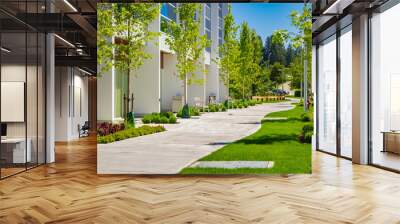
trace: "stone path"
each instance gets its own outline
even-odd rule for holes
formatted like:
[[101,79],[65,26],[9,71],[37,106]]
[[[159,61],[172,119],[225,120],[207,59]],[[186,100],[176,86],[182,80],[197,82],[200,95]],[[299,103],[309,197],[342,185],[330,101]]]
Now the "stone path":
[[279,103],[258,105],[244,109],[230,110],[228,112],[206,113],[199,117],[195,117],[190,119],[178,119],[179,124],[171,124],[165,125],[167,131],[160,133],[129,139],[108,144],[99,144],[97,148],[98,152],[97,157],[97,170],[99,174],[175,174],[192,163],[229,143],[240,139],[251,134],[258,130],[265,115],[272,112],[286,110],[293,108],[291,101]]

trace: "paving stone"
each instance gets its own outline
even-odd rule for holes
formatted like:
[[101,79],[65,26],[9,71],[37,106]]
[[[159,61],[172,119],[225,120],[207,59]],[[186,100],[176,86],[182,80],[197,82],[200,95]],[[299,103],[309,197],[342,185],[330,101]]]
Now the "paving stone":
[[271,161],[199,161],[191,165],[191,167],[204,168],[221,168],[228,169],[247,168],[272,168],[275,162]]

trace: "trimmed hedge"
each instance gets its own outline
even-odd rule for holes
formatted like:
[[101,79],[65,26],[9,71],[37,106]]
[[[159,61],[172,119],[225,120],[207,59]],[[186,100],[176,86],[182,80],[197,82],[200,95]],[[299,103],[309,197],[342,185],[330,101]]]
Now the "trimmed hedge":
[[146,115],[142,118],[142,122],[145,124],[154,123],[159,124],[176,123],[176,119],[177,120],[175,116],[172,112],[164,112],[162,113],[154,113]]
[[156,133],[165,131],[165,128],[162,126],[151,126],[145,125],[138,128],[131,128],[116,132],[115,133],[103,136],[97,136],[97,143],[100,144],[105,144],[130,138]]
[[301,90],[297,89],[294,91],[294,96],[297,97],[301,97]]
[[[200,113],[202,109],[200,108],[195,107],[191,106],[189,106],[189,112],[190,116],[200,116]],[[182,107],[177,114],[177,117],[182,117],[183,109]]]
[[310,122],[312,119],[312,115],[309,113],[302,113],[300,118],[302,118],[300,119],[304,122]]
[[299,136],[299,141],[302,143],[310,143],[312,142],[313,130],[313,125],[312,123],[310,124],[306,124],[303,126],[301,134]]

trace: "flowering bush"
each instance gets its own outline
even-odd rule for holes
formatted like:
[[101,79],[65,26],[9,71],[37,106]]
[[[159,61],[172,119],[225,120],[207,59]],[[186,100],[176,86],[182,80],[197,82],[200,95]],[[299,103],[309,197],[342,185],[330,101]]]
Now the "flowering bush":
[[97,135],[99,136],[103,136],[115,133],[119,131],[121,131],[125,129],[125,127],[124,123],[117,124],[113,124],[109,122],[104,122],[97,125]]

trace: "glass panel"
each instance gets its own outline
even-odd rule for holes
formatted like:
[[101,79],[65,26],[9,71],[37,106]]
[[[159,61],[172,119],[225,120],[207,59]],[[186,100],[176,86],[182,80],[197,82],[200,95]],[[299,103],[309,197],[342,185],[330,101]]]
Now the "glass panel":
[[46,57],[45,46],[45,35],[39,32],[38,39],[39,37],[38,44],[38,100],[38,164],[42,164],[45,163],[45,134],[45,61]]
[[37,160],[38,156],[37,151],[37,134],[38,122],[37,118],[38,114],[37,108],[38,100],[37,102],[38,94],[37,82],[38,76],[38,66],[37,68],[38,60],[38,48],[37,50],[38,42],[38,36],[36,32],[28,32],[27,35],[27,48],[28,58],[27,65],[26,98],[26,105],[27,123],[26,121],[27,129],[27,144],[28,156],[31,158],[28,158],[27,163],[28,168],[33,167],[37,165]]
[[162,3],[161,10],[161,15],[168,17],[168,12],[167,3]]
[[393,169],[400,170],[400,103],[399,99],[400,93],[400,66],[398,54],[400,50],[399,38],[400,34],[400,27],[397,25],[400,20],[400,5],[397,5],[382,13],[375,15],[372,19],[372,39],[372,53],[371,57],[372,61],[371,88],[371,110],[372,158],[372,163]]
[[163,3],[161,7],[161,15],[165,16],[166,17],[171,20],[176,21],[176,17],[175,8],[174,6],[168,3]]
[[1,113],[2,134],[1,141],[1,172],[2,177],[8,176],[25,170],[26,161],[30,162],[31,156],[29,148],[27,154],[26,147],[26,134],[25,109],[26,73],[27,75],[26,58],[26,32],[19,33],[1,33],[1,47],[8,50],[1,50],[1,107],[0,105]]
[[209,7],[205,6],[205,10],[206,14],[205,13],[206,18],[209,18],[210,20],[211,16],[211,7]]
[[319,90],[318,101],[318,108],[319,120],[318,124],[319,132],[319,149],[332,153],[336,153],[336,39],[335,35],[328,40],[320,45],[319,50],[319,57],[318,86]]
[[175,8],[170,4],[167,5],[168,12],[167,17],[172,20],[175,21],[176,21],[176,15]]
[[211,31],[210,30],[206,30],[207,39],[211,40]]
[[205,20],[206,24],[205,23],[206,27],[205,25],[206,29],[212,30],[211,29],[211,20],[207,19]]
[[340,110],[341,132],[341,155],[351,158],[352,156],[352,37],[351,26],[345,30],[343,30],[340,39],[340,66],[341,70],[340,77]]

